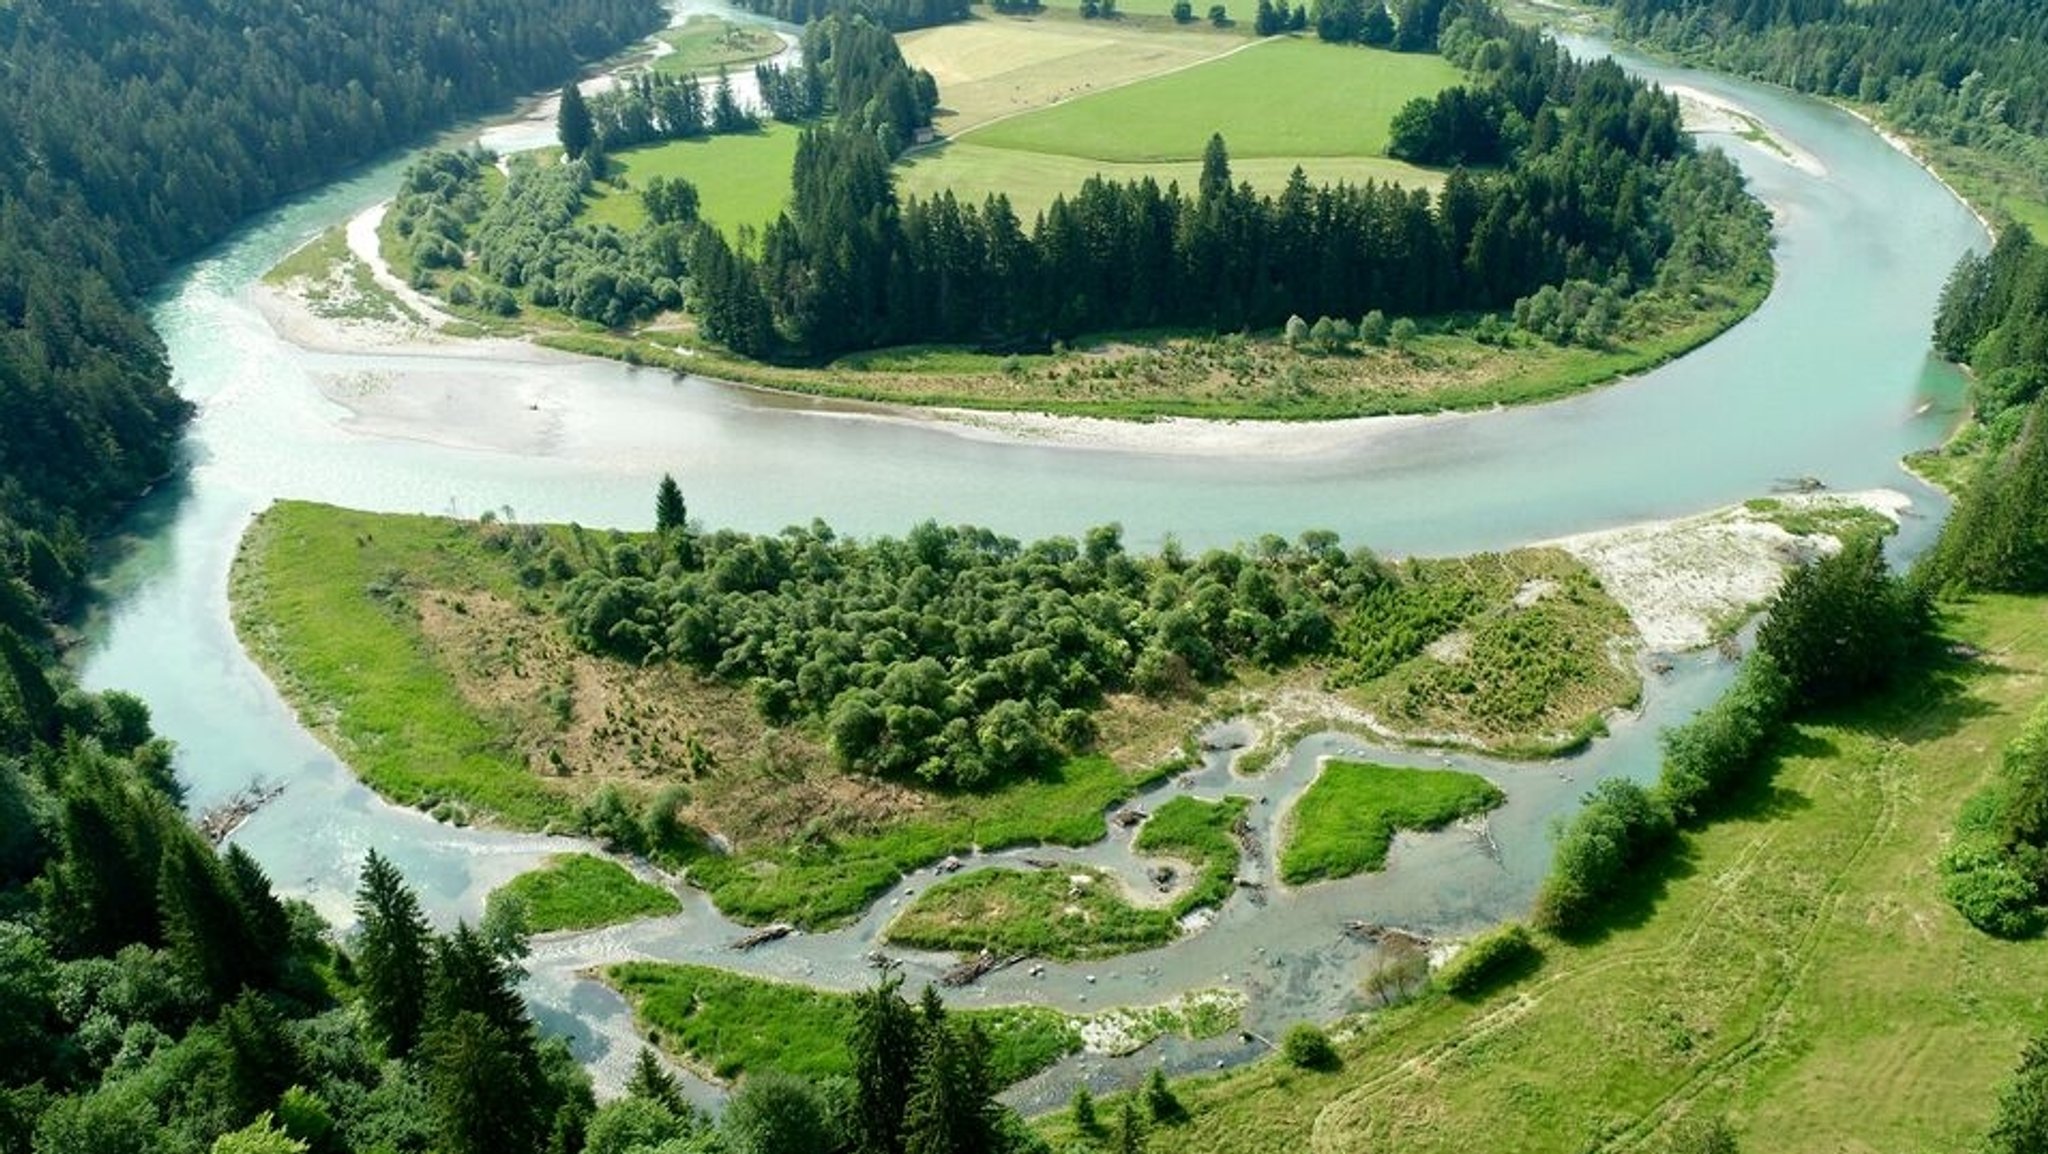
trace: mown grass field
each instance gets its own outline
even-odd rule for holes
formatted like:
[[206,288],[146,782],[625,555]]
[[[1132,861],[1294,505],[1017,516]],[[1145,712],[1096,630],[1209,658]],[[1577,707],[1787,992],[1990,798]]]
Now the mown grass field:
[[939,132],[953,136],[1003,115],[1041,108],[1213,58],[1247,43],[1239,30],[1213,30],[1204,25],[1181,27],[1155,21],[1084,21],[1070,7],[1026,17],[990,15],[901,35],[898,40],[908,61],[932,73],[940,88]]
[[1281,878],[1292,886],[1382,869],[1397,831],[1429,831],[1502,804],[1506,798],[1497,787],[1477,775],[1446,770],[1423,770],[1333,760],[1325,764],[1310,787],[1296,800],[1283,832],[1279,862]]
[[1272,1063],[1176,1087],[1193,1118],[1170,1139],[1176,1148],[1207,1151],[1655,1151],[1686,1120],[1725,1115],[1749,1151],[1951,1151],[1971,1148],[2026,1037],[2048,1020],[2048,943],[1995,941],[1969,928],[1942,898],[1935,863],[1963,801],[1996,772],[2000,751],[2048,687],[2048,601],[1988,597],[1949,612],[1948,632],[1985,654],[1826,721],[1798,725],[1769,768],[1716,825],[1684,835],[1673,858],[1641,874],[1599,932],[1581,941],[1544,940],[1544,967],[1473,1006],[1435,995],[1339,1032],[1344,1068],[1322,1075]]
[[678,912],[682,904],[672,892],[638,879],[618,863],[583,853],[556,856],[542,867],[522,874],[493,892],[490,901],[506,894],[524,903],[529,929],[535,933],[593,928]]
[[[977,136],[906,156],[896,168],[900,196],[929,199],[948,189],[958,198],[978,205],[997,191],[1007,196],[1020,219],[1028,223],[1060,195],[1071,197],[1088,178],[1097,176],[1120,184],[1150,176],[1163,187],[1177,181],[1184,194],[1193,195],[1200,172],[1200,160],[1121,163],[984,146]],[[1295,167],[1302,168],[1311,185],[1389,183],[1435,190],[1441,186],[1444,174],[1375,155],[1338,157],[1257,157],[1231,161],[1234,180],[1250,183],[1259,192],[1276,195],[1284,189]]]
[[1331,45],[1308,39],[1272,39],[1202,65],[994,123],[966,135],[980,146],[1121,162],[1199,160],[1212,133],[1222,134],[1233,157],[1379,156],[1385,152],[1392,116],[1411,98],[1430,95],[1461,80],[1458,71],[1440,57]]
[[771,122],[757,132],[669,142],[621,151],[608,159],[623,173],[627,186],[623,191],[600,182],[584,209],[586,218],[598,223],[609,223],[628,231],[641,227],[646,214],[636,190],[656,176],[687,179],[699,189],[702,216],[730,234],[745,226],[759,230],[774,220],[788,201],[790,179],[799,133],[794,126]]

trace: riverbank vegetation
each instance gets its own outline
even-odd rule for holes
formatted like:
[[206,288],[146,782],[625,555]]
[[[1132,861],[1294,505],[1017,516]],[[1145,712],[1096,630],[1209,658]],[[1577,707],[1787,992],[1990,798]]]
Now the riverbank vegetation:
[[2039,83],[2048,36],[2048,20],[2037,6],[2015,0],[1888,0],[1863,5],[1835,0],[1783,5],[1755,5],[1736,0],[1609,0],[1618,32],[1701,64],[1753,76],[1872,109],[1924,149],[1950,181],[1975,203],[2038,231],[2048,227],[2048,96]]
[[1447,770],[1418,770],[1375,764],[1332,760],[1325,763],[1308,789],[1295,802],[1282,832],[1279,865],[1281,879],[1293,886],[1383,869],[1396,832],[1428,832],[1501,805],[1506,797],[1495,785],[1476,775]]
[[[1330,697],[1333,714],[1372,708],[1391,729],[1426,723],[1430,739],[1540,748],[1573,741],[1639,692],[1628,619],[1573,562],[1553,550],[1388,565],[1323,533],[1196,556],[1128,554],[1114,528],[1026,545],[979,530],[919,526],[901,540],[849,541],[818,525],[772,536],[702,531],[670,517],[654,535],[381,515],[286,503],[260,517],[238,558],[231,592],[240,635],[294,702],[375,789],[407,805],[532,827],[578,828],[680,867],[728,913],[745,920],[833,924],[855,915],[903,874],[952,854],[1037,842],[1083,845],[1105,836],[1104,812],[1180,761],[1179,747],[1217,694],[1282,679]],[[1201,864],[1211,851],[1166,835],[1167,822],[1141,846]]]
[[658,38],[673,50],[652,58],[649,67],[658,72],[688,76],[763,60],[781,52],[784,46],[780,37],[770,29],[706,15],[695,15],[679,26],[659,33]]
[[1088,867],[1050,867],[1031,870],[987,869],[948,879],[927,889],[884,930],[888,941],[916,948],[1042,957],[1061,960],[1118,955],[1164,944],[1179,936],[1189,914],[1221,905],[1234,888],[1241,851],[1233,836],[1248,807],[1248,799],[1233,796],[1214,803],[1176,796],[1143,822],[1133,844],[1139,857],[1170,859],[1193,872],[1157,902],[1137,902],[1117,875]]
[[[1984,937],[1948,909],[1929,856],[1974,791],[1999,775],[2000,755],[2037,704],[2048,643],[2039,600],[1987,594],[1943,609],[1942,640],[1998,659],[1936,661],[1905,674],[1897,686],[1786,726],[1753,771],[1728,781],[1710,824],[1688,825],[1620,884],[1595,921],[1570,937],[1534,934],[1541,967],[1509,967],[1510,979],[1467,1000],[1432,993],[1330,1032],[1343,1063],[1337,1073],[1308,1075],[1276,1062],[1172,1085],[1188,1117],[1173,1130],[1176,1145],[1224,1154],[1319,1142],[1423,1151],[1489,1149],[1512,1118],[1517,1149],[1651,1148],[1715,1127],[1747,1149],[1834,1151],[1847,1141],[1881,1149],[1969,1149],[1993,1118],[1993,1094],[2040,1017],[2033,994],[2048,977],[2048,951]],[[1040,1126],[1056,1147],[1070,1136],[1063,1119]]]
[[559,855],[540,868],[524,873],[492,892],[489,904],[517,903],[526,928],[533,933],[587,929],[679,912],[682,903],[665,888],[641,880],[620,864],[586,853]]

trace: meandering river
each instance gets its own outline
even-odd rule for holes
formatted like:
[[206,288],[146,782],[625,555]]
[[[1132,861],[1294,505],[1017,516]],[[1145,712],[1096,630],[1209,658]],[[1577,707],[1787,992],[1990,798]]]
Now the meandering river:
[[[141,503],[102,579],[78,669],[85,684],[138,692],[178,751],[192,806],[204,809],[257,778],[288,787],[236,834],[280,886],[343,921],[361,857],[373,847],[398,861],[438,918],[475,917],[489,889],[573,841],[450,828],[380,802],[305,730],[238,646],[228,619],[226,579],[239,535],[255,512],[281,496],[367,508],[645,527],[656,477],[672,470],[706,523],[766,531],[819,517],[856,534],[899,532],[923,518],[981,523],[1018,536],[1069,533],[1116,520],[1140,549],[1172,535],[1191,548],[1326,527],[1387,554],[1456,554],[1699,510],[1761,494],[1786,477],[1816,476],[1837,489],[1892,485],[1917,499],[1901,547],[1924,543],[1942,503],[1898,468],[1901,454],[1936,443],[1957,417],[1963,384],[1928,353],[1928,317],[1947,269],[1985,234],[1969,212],[1922,169],[1842,111],[1774,89],[1628,59],[1635,71],[1737,103],[1825,171],[1793,166],[1765,147],[1719,137],[1777,213],[1778,287],[1757,314],[1702,350],[1643,377],[1540,408],[1391,424],[1313,453],[1193,457],[992,441],[927,421],[891,419],[612,364],[456,345],[426,354],[310,353],[279,338],[251,301],[259,274],[298,244],[389,194],[403,160],[377,166],[259,221],[171,281],[154,308],[181,390],[201,407],[189,437],[189,470]],[[1262,1033],[1342,1010],[1354,998],[1367,950],[1337,932],[1351,917],[1459,932],[1524,908],[1547,855],[1546,826],[1601,775],[1654,773],[1656,729],[1710,701],[1729,675],[1717,659],[1697,656],[1650,684],[1644,715],[1571,762],[1530,766],[1385,753],[1413,765],[1451,760],[1496,779],[1511,799],[1490,826],[1497,852],[1466,832],[1402,839],[1387,873],[1226,905],[1217,927],[1163,949],[1107,963],[1002,972],[960,1000],[1034,1000],[1078,1011],[1228,983],[1252,996],[1246,1024]],[[931,878],[911,877],[860,923],[836,934],[793,937],[741,956],[723,948],[736,931],[698,898],[679,917],[538,943],[529,991],[545,1024],[566,1031],[607,1081],[632,1057],[629,1027],[615,996],[574,976],[578,966],[628,956],[691,958],[845,988],[870,980],[863,957],[892,906]],[[1198,794],[1249,793],[1265,829],[1340,738],[1326,738],[1256,782],[1212,764],[1186,786]],[[1084,1066],[1098,1081],[1162,1059],[1183,1067],[1256,1053],[1236,1037]],[[1131,872],[1127,834],[1083,852],[1050,855]],[[374,419],[333,399],[338,379],[380,396]],[[1075,1065],[1025,1087],[1025,1099],[1057,1097]],[[932,973],[942,960],[911,957],[913,975]]]

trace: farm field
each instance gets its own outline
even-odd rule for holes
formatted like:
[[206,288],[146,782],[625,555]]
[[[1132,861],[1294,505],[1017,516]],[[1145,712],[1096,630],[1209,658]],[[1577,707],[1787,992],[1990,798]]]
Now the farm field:
[[974,131],[970,137],[981,146],[1127,162],[1198,160],[1212,133],[1222,134],[1233,157],[1379,156],[1385,153],[1392,117],[1408,100],[1433,94],[1459,81],[1459,71],[1440,57],[1335,46],[1304,39],[1278,38],[1257,43],[1206,64],[1006,120]]
[[625,190],[603,183],[595,185],[585,210],[586,219],[631,231],[645,221],[645,211],[635,190],[656,176],[686,178],[699,189],[702,216],[730,233],[742,227],[761,228],[773,221],[789,198],[789,184],[799,133],[794,126],[770,122],[760,132],[668,142],[619,152],[608,159],[624,174]]
[[1746,1149],[1789,1151],[1971,1149],[2027,1036],[2043,1022],[2048,945],[1996,941],[1968,927],[1942,898],[1935,863],[1962,805],[1996,770],[2001,750],[2040,698],[2048,629],[2039,599],[1987,598],[1950,611],[1949,636],[1985,654],[1821,723],[1797,725],[1772,766],[1719,823],[1683,837],[1677,853],[1641,878],[1597,934],[1579,942],[1542,938],[1543,969],[1473,1005],[1436,995],[1339,1032],[1342,1070],[1309,1074],[1277,1062],[1177,1088],[1194,1117],[1173,1139],[1180,1148],[1222,1152],[1306,1148],[1322,1151],[1495,1149],[1511,1127],[1514,1148],[1527,1151],[1658,1150],[1686,1125],[1724,1117]]
[[1031,17],[991,16],[902,34],[898,41],[908,62],[931,73],[939,86],[941,104],[936,126],[940,133],[952,137],[1001,116],[1030,111],[1208,60],[1249,44],[1242,31],[1121,21],[1083,21],[1076,17],[1050,13]]

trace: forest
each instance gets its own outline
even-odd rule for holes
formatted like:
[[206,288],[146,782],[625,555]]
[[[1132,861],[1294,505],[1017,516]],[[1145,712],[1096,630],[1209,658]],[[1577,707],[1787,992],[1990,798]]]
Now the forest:
[[1610,0],[1620,32],[1722,69],[1750,74],[1804,91],[1876,106],[1898,127],[1923,139],[1980,150],[2009,162],[2004,173],[2031,186],[2024,194],[2037,201],[2048,196],[2048,23],[2048,7],[2021,0],[1641,0]]
[[[559,1046],[540,1044],[511,986],[514,971],[475,932],[417,936],[405,964],[380,970],[372,949],[338,953],[309,907],[278,902],[256,863],[234,848],[219,855],[184,818],[166,744],[152,735],[146,706],[126,693],[81,693],[54,664],[48,623],[81,579],[93,533],[178,462],[177,437],[189,415],[139,301],[169,270],[256,212],[426,131],[552,82],[654,28],[660,12],[649,0],[463,0],[442,4],[370,0],[339,6],[283,6],[237,0],[106,0],[95,5],[25,0],[0,6],[0,120],[14,144],[0,152],[0,1034],[0,1152],[232,1152],[574,1149],[591,1106],[587,1079]],[[412,1058],[354,1026],[359,982],[381,971],[411,990],[422,1032]]]
[[1271,330],[1294,316],[1351,318],[1377,310],[1394,316],[1505,310],[1542,289],[1571,287],[1578,314],[1553,331],[1588,339],[1603,340],[1630,295],[1700,268],[1730,268],[1751,257],[1724,223],[1753,211],[1734,167],[1716,154],[1697,154],[1679,129],[1677,103],[1626,77],[1611,61],[1578,64],[1539,34],[1507,26],[1490,8],[1460,9],[1444,32],[1475,79],[1401,113],[1393,152],[1425,165],[1506,161],[1495,171],[1453,171],[1439,195],[1376,184],[1311,188],[1303,178],[1273,197],[1232,181],[1226,141],[1213,138],[1196,188],[1092,179],[1027,226],[998,194],[979,207],[947,195],[898,203],[885,151],[869,133],[812,129],[797,159],[792,206],[750,247],[704,229],[692,249],[692,304],[709,336],[755,358],[825,359],[852,350],[933,340],[1030,349],[1085,332],[1165,326]]
[[82,572],[90,537],[113,512],[176,464],[175,439],[190,410],[170,389],[161,347],[135,302],[174,263],[216,240],[248,215],[436,126],[547,84],[655,27],[659,8],[650,0],[574,0],[562,5],[496,0],[427,5],[411,0],[383,0],[309,9],[238,0],[112,0],[94,5],[24,0],[0,7],[0,119],[14,145],[0,152],[0,553],[6,573],[29,583],[0,595],[0,625],[35,633],[35,598],[60,596]]

